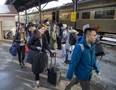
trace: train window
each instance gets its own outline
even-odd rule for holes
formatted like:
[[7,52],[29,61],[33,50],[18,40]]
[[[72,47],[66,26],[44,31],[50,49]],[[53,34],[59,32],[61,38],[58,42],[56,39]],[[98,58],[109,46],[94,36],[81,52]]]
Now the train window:
[[113,19],[114,17],[115,10],[107,10],[103,11],[96,11],[95,14],[94,18],[97,19]]
[[79,14],[78,12],[76,18],[79,19]]
[[90,12],[83,12],[82,15],[82,19],[90,19]]

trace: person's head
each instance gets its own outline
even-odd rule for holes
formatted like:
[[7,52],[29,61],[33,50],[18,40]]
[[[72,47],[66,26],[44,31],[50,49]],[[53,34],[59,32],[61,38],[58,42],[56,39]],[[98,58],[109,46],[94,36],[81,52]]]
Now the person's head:
[[19,28],[20,24],[20,22],[16,22],[16,28]]
[[97,34],[98,32],[99,34],[99,26],[95,26],[94,28]]
[[45,30],[45,26],[43,25],[39,25],[38,30],[40,34],[45,34],[43,33],[47,30]]
[[96,40],[96,32],[94,28],[86,28],[84,31],[84,36],[88,43],[94,43]]
[[30,31],[32,31],[36,29],[35,24],[32,23],[30,27]]
[[67,24],[63,24],[63,27],[60,28],[64,29],[62,30],[67,29]]
[[20,23],[19,28],[20,30],[24,30],[25,26],[25,24],[24,23]]
[[43,23],[44,24],[49,23],[49,22],[48,18],[44,20]]

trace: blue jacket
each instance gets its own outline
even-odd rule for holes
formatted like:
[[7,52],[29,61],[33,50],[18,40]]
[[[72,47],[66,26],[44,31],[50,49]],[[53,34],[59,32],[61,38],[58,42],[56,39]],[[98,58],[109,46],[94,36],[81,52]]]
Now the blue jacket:
[[[89,80],[91,76],[92,72],[92,69],[95,69],[97,73],[100,71],[96,62],[95,49],[95,44],[92,44],[91,47],[89,47],[85,39],[83,37],[80,42],[78,43],[79,42],[77,42],[73,51],[72,57],[71,58],[71,62],[69,66],[69,68],[67,74],[67,78],[70,79],[72,78],[73,74],[74,73],[78,79],[79,78],[81,80]],[[83,44],[84,48],[84,51],[82,51],[81,46],[80,47],[79,43],[81,44]]]

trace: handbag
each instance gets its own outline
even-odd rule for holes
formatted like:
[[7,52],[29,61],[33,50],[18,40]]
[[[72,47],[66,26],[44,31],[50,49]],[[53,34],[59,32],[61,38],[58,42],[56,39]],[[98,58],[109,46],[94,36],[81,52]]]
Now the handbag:
[[9,51],[11,55],[16,56],[17,54],[17,47],[13,45],[12,45],[9,50]]
[[25,52],[28,53],[29,51],[28,45],[26,43],[25,45]]

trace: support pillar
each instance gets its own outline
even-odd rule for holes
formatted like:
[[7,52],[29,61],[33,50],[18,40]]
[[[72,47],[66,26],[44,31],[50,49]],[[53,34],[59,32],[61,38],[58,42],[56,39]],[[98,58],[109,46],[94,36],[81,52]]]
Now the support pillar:
[[[77,4],[78,0],[73,0],[74,5],[73,10],[75,12],[77,12]],[[78,21],[73,22],[73,29],[76,29],[76,23]],[[77,18],[76,17],[76,19],[77,19]]]
[[27,11],[25,7],[25,16],[26,20],[25,18],[25,24],[27,24]]
[[38,0],[39,12],[39,22],[41,25],[41,4],[40,0]]

